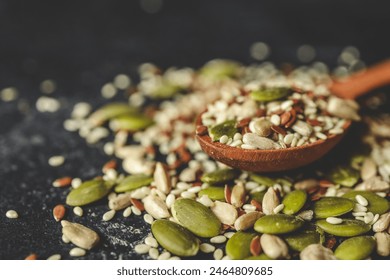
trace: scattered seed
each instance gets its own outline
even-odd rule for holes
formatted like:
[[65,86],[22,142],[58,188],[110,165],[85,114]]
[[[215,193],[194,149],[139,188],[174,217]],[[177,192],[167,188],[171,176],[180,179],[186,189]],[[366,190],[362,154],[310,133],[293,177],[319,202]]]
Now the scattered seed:
[[111,211],[107,211],[106,214],[105,212],[102,218],[103,221],[110,221],[115,215],[116,211],[114,210],[109,210]]
[[79,178],[74,178],[73,180],[72,178],[71,184],[72,188],[76,189],[82,184],[82,180]]
[[151,247],[157,248],[158,247],[158,243],[156,239],[150,236],[148,237],[146,237],[145,240],[145,244],[150,246]]
[[81,207],[77,206],[73,208],[73,210],[74,214],[80,217],[83,216],[83,209]]
[[225,236],[221,235],[213,237],[210,240],[211,243],[222,244],[220,243],[225,243],[227,239]]
[[202,243],[199,248],[201,252],[202,251],[204,253],[210,253],[214,252],[216,248],[214,248],[216,247],[212,245],[207,243]]
[[66,187],[70,185],[71,185],[72,181],[72,178],[70,177],[63,177],[58,179],[57,179],[53,182],[53,186],[56,187]]
[[158,249],[154,248],[150,248],[149,250],[149,254],[150,258],[155,259],[153,260],[157,260],[160,254],[159,253]]
[[274,208],[273,212],[274,214],[278,214],[280,212],[284,209],[284,204],[280,204]]
[[55,167],[61,166],[65,161],[65,158],[63,156],[57,155],[59,156],[53,156],[49,158],[48,163],[50,166]]
[[123,217],[125,217],[125,218],[130,216],[132,212],[132,211],[131,207],[127,207],[123,212]]
[[61,221],[65,214],[66,210],[64,206],[65,205],[59,204],[57,205],[53,208],[53,215],[56,221]]
[[55,255],[51,255],[51,256],[46,259],[48,260],[61,260],[61,255],[59,254],[53,254]]
[[142,214],[141,210],[140,210],[136,207],[135,206],[131,206],[131,209],[132,213],[133,213],[138,216]]
[[6,217],[10,219],[17,219],[19,217],[17,212],[14,210],[8,210],[6,213]]
[[326,221],[331,224],[340,224],[344,221],[340,218],[334,217],[330,217],[326,218]]
[[368,202],[366,198],[365,198],[361,195],[356,195],[355,198],[358,203],[363,206],[368,206]]
[[152,247],[146,244],[139,244],[137,245],[136,245],[134,249],[137,254],[144,254],[148,253],[151,248]]
[[33,253],[29,255],[24,259],[27,260],[37,260],[38,258],[38,256],[34,253]]
[[65,235],[63,233],[62,237],[62,241],[67,244],[71,242],[69,238]]
[[75,247],[77,248],[74,248],[69,251],[69,255],[73,257],[80,257],[85,256],[86,252],[87,251],[81,248]]
[[216,260],[221,260],[223,257],[223,251],[220,249],[216,249],[213,254],[213,258]]
[[143,218],[146,223],[151,224],[152,224],[154,220],[152,216],[148,214],[145,214]]
[[160,260],[166,260],[170,259],[171,255],[169,252],[164,252],[160,254],[157,259]]

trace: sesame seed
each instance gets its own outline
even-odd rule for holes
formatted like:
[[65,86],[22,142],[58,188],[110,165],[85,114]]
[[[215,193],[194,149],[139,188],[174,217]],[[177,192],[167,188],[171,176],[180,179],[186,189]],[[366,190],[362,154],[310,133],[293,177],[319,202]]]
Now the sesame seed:
[[139,244],[135,246],[134,249],[137,254],[144,254],[148,253],[151,247],[149,245],[145,244]]
[[340,218],[334,217],[330,217],[326,218],[326,221],[331,224],[340,224],[344,221]]
[[215,260],[221,260],[223,257],[223,251],[220,249],[216,249],[214,252],[213,256]]
[[175,195],[171,193],[171,194],[168,195],[165,202],[166,202],[166,204],[169,210],[171,208],[174,203],[176,198],[175,199]]
[[61,255],[59,254],[53,254],[55,255],[51,255],[51,256],[46,259],[48,260],[61,260]]
[[131,207],[127,207],[123,212],[123,217],[129,217],[130,216],[132,212]]
[[224,233],[224,236],[229,239],[236,233],[234,232],[228,232]]
[[111,211],[106,211],[108,212],[104,213],[103,218],[102,216],[103,221],[108,221],[112,219],[115,215],[116,211],[114,210],[109,210]]
[[76,189],[82,184],[82,180],[79,178],[73,178],[71,182],[71,186],[75,189]]
[[146,223],[151,224],[153,223],[154,219],[150,214],[144,214],[144,217],[143,218]]
[[370,224],[374,219],[374,214],[371,212],[367,212],[365,216],[364,217],[364,221],[366,224]]
[[189,191],[185,191],[181,193],[181,196],[184,198],[191,198],[191,199],[195,198],[196,194],[195,193],[187,192]]
[[158,243],[156,239],[150,236],[149,236],[145,238],[145,244],[146,244],[152,247],[156,248],[158,247]]
[[220,137],[219,142],[223,144],[226,144],[228,142],[229,138],[227,135],[224,135]]
[[215,204],[214,203],[207,195],[201,195],[203,196],[199,198],[198,201],[199,202],[205,206],[207,207],[211,207]]
[[367,206],[368,204],[368,202],[366,198],[365,198],[361,195],[356,195],[355,198],[358,203],[363,206]]
[[56,85],[55,81],[49,79],[41,82],[40,87],[40,91],[45,94],[52,94],[56,89]]
[[353,209],[353,212],[367,212],[368,209],[366,209],[368,208],[360,204],[356,203]]
[[150,248],[149,250],[149,254],[150,258],[155,259],[155,260],[158,259],[159,255],[159,252],[157,248]]
[[48,163],[50,166],[55,167],[61,166],[65,161],[65,158],[63,156],[57,155],[59,156],[53,156],[49,158]]
[[101,93],[102,97],[108,99],[112,98],[116,95],[117,91],[116,87],[111,83],[106,83],[101,89]]
[[197,193],[202,190],[201,186],[195,186],[197,187],[192,187],[187,190],[188,192],[193,193]]
[[216,248],[214,248],[216,247],[208,243],[202,243],[199,248],[201,252],[206,253],[210,253],[214,252]]
[[275,215],[276,214],[277,214],[284,209],[284,204],[279,204],[279,205],[275,207],[273,211]]
[[227,239],[225,236],[221,235],[213,237],[210,240],[211,243],[222,244],[220,243],[225,243]]
[[76,247],[77,248],[74,248],[69,251],[69,255],[73,257],[80,257],[85,255],[86,253],[86,251],[84,249]]
[[113,83],[115,87],[121,90],[125,90],[126,89],[130,86],[131,82],[130,78],[127,75],[123,74],[118,74],[114,79]]
[[72,111],[71,116],[74,119],[82,119],[86,117],[90,113],[92,109],[91,105],[85,102],[80,102],[76,104],[75,104]]
[[55,112],[59,110],[60,106],[60,102],[54,98],[42,96],[43,97],[39,97],[36,102],[36,107],[39,112]]
[[17,219],[18,217],[18,213],[14,210],[8,210],[6,213],[6,217],[10,219]]
[[115,151],[115,147],[114,143],[110,142],[108,142],[104,144],[103,149],[105,154],[108,155],[113,155]]
[[9,102],[14,100],[17,99],[18,95],[18,92],[16,88],[12,87],[8,87],[1,90],[0,95],[0,99],[4,101],[5,102]]
[[172,255],[168,252],[165,252],[161,253],[157,259],[160,260],[168,260],[171,256]]
[[352,215],[356,217],[365,216],[366,214],[366,212],[352,212]]
[[135,206],[131,206],[132,213],[133,213],[138,216],[142,214],[141,210],[140,210],[136,207]]
[[81,207],[77,206],[73,208],[73,210],[74,214],[80,217],[83,216],[83,209]]

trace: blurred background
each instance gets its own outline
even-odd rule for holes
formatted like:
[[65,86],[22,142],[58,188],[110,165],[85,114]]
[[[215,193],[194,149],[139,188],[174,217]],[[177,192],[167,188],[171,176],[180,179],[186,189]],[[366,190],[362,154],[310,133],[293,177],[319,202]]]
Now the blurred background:
[[[323,61],[339,74],[362,68],[390,57],[389,17],[390,5],[388,1],[346,0],[342,1],[324,0],[267,1],[207,0],[188,1],[172,0],[144,0],[42,1],[0,0],[0,249],[0,259],[22,259],[34,251],[43,259],[57,252],[68,257],[69,246],[60,241],[60,228],[50,215],[53,206],[64,201],[67,191],[51,187],[53,180],[62,176],[90,178],[98,174],[107,157],[99,146],[91,149],[82,138],[63,129],[63,123],[69,116],[74,103],[87,100],[95,107],[105,102],[100,93],[103,85],[111,81],[119,72],[129,75],[136,81],[137,66],[144,62],[152,62],[164,68],[175,66],[199,67],[212,58],[229,58],[247,64],[268,60],[278,64],[289,63],[296,65],[309,64],[315,61]],[[103,247],[87,256],[92,259],[118,258],[121,253],[126,258],[133,258],[128,249],[122,242],[140,241],[149,229],[138,225],[139,230],[131,236],[126,235],[128,228],[100,228],[107,236]],[[61,107],[56,113],[41,113],[36,110],[36,100],[42,94],[42,81],[52,81],[43,88],[61,101]],[[48,157],[59,154],[66,154],[66,163],[60,168],[54,168],[48,165]],[[19,211],[20,218],[16,220],[7,219],[4,214],[9,208]],[[95,211],[99,217],[107,210],[104,206]],[[87,225],[93,223],[88,217],[79,220]],[[2,89],[12,87],[11,93]]]

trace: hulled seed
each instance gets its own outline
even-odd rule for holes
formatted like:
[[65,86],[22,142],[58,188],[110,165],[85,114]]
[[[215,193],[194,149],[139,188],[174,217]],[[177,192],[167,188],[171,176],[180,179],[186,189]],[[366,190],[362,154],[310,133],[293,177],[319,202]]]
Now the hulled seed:
[[211,243],[222,244],[220,243],[225,243],[227,239],[225,236],[221,235],[213,237],[210,240]]
[[134,249],[137,254],[144,254],[148,253],[151,247],[152,246],[150,246],[146,244],[139,244],[135,246]]
[[110,221],[115,215],[116,211],[114,210],[110,210],[103,214],[102,220],[105,221]]
[[356,195],[355,198],[358,203],[363,206],[367,206],[368,204],[368,202],[366,198],[365,198],[361,195]]
[[157,260],[160,254],[159,253],[158,249],[156,248],[150,248],[148,253],[149,253],[150,258]]
[[85,256],[86,252],[84,249],[76,247],[77,248],[74,248],[69,251],[69,255],[73,257],[80,257]]
[[74,214],[80,217],[83,216],[83,209],[81,207],[77,206],[73,208],[73,210]]
[[131,207],[127,207],[123,212],[123,217],[129,217],[130,216],[132,212]]
[[326,218],[326,221],[331,224],[340,224],[344,221],[340,218],[334,217],[330,217]]
[[152,224],[154,220],[152,216],[148,214],[145,214],[143,218],[146,223],[151,224]]
[[59,254],[55,254],[50,256],[46,259],[49,260],[61,260],[61,255]]
[[20,216],[18,214],[15,210],[8,210],[6,213],[6,217],[10,219],[16,219]]
[[145,238],[145,244],[150,246],[151,247],[157,248],[158,247],[158,243],[156,239],[150,236],[149,236]]
[[199,248],[201,252],[202,251],[204,253],[210,253],[214,252],[216,248],[214,248],[216,247],[212,245],[207,243],[202,243]]
[[223,257],[223,251],[220,249],[216,249],[213,254],[214,259],[217,260],[221,260]]

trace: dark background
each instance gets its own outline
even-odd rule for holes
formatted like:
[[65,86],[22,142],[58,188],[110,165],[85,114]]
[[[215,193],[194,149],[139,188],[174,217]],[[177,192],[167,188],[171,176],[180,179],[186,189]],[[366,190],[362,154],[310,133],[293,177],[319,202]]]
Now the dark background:
[[[250,44],[259,41],[266,42],[271,48],[270,60],[277,63],[288,62],[298,65],[296,50],[301,44],[309,44],[315,47],[317,53],[316,60],[322,60],[333,68],[337,63],[337,57],[345,46],[354,45],[360,50],[362,58],[368,66],[389,57],[390,47],[389,29],[390,25],[389,5],[384,1],[328,0],[262,1],[202,0],[195,1],[165,0],[157,1],[162,7],[156,11],[145,9],[145,1],[134,0],[120,1],[36,1],[2,0],[0,4],[0,88],[14,86],[19,90],[20,100],[30,105],[30,110],[23,114],[17,109],[18,101],[6,103],[0,100],[0,259],[22,259],[33,251],[42,259],[59,252],[63,258],[68,258],[68,251],[72,246],[63,244],[60,239],[60,226],[52,219],[51,210],[53,206],[64,201],[67,191],[51,188],[51,182],[58,177],[67,175],[87,179],[99,174],[100,168],[109,158],[103,154],[101,145],[89,146],[76,134],[63,131],[62,124],[77,101],[89,101],[95,106],[104,102],[100,95],[100,87],[119,73],[131,74],[135,79],[136,67],[143,62],[153,62],[165,68],[171,66],[187,66],[198,67],[211,58],[230,58],[245,63],[254,62],[249,53]],[[75,219],[72,213],[69,218],[97,229],[103,238],[103,246],[88,253],[86,259],[118,258],[120,254],[125,258],[137,258],[131,251],[131,244],[142,239],[149,229],[133,217],[124,221],[119,212],[114,221],[106,223],[100,222],[101,216],[107,209],[103,202],[92,207],[84,207],[84,217]],[[63,105],[60,111],[55,113],[38,113],[35,108],[35,101],[39,95],[39,82],[49,78],[57,81],[57,89],[53,96],[60,99]],[[64,154],[67,160],[64,166],[56,168],[48,166],[47,159],[55,154]],[[16,220],[5,219],[5,213],[9,208],[19,211],[20,218]]]

